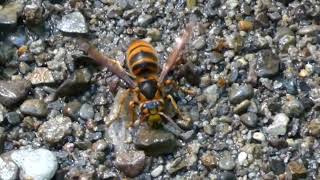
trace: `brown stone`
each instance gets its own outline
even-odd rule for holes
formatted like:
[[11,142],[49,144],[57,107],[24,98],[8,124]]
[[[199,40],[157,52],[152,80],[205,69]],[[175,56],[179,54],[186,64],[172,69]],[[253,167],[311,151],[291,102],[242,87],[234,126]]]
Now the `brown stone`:
[[247,32],[252,30],[253,28],[253,23],[249,21],[243,20],[239,22],[239,29],[242,31],[246,31]]
[[308,130],[310,134],[311,135],[315,137],[320,137],[320,122],[313,121],[312,120],[308,126]]
[[287,171],[288,169],[288,174],[291,175],[293,180],[306,177],[307,173],[307,171],[303,164],[297,161],[291,161],[288,165]]
[[146,161],[146,157],[144,152],[142,151],[130,151],[126,152],[120,152],[117,154],[116,161],[116,165],[119,170],[123,172],[126,176],[131,177],[135,177],[141,173],[144,169]]
[[207,152],[200,158],[201,160],[201,161],[205,167],[206,166],[208,168],[215,168],[217,165],[217,159],[215,155],[211,152]]

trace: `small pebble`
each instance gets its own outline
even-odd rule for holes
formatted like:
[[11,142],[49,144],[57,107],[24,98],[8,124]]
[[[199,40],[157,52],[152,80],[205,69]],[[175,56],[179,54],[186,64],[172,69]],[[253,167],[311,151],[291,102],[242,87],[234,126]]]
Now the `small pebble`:
[[275,136],[281,135],[285,135],[287,131],[287,126],[290,120],[288,116],[286,114],[282,113],[279,113],[275,115],[273,119],[273,123],[272,124],[268,126],[267,131],[270,135]]
[[82,105],[79,112],[80,117],[87,120],[92,119],[93,119],[94,115],[94,110],[92,105],[88,104],[87,105],[86,103]]
[[232,104],[237,104],[241,102],[246,99],[250,99],[253,95],[253,89],[251,85],[241,85],[233,84],[230,91],[229,99]]
[[92,144],[92,150],[97,151],[104,151],[107,147],[108,145],[106,141],[102,139],[99,140]]
[[166,168],[169,173],[169,174],[173,174],[181,170],[186,168],[188,165],[187,159],[184,159],[180,157],[177,158],[171,162],[170,162],[166,164]]
[[22,105],[20,107],[20,111],[24,114],[39,117],[43,117],[47,116],[48,112],[48,108],[46,103],[42,100],[36,99],[29,99],[25,101],[24,101]]
[[143,27],[146,27],[152,23],[154,19],[151,15],[145,14],[141,14],[138,18],[138,24]]
[[286,102],[284,104],[283,109],[286,114],[290,117],[298,117],[304,113],[304,107],[300,100],[299,100],[295,98],[290,96]]
[[70,118],[59,115],[60,116],[50,119],[42,124],[39,128],[38,131],[40,135],[44,140],[50,144],[54,144],[59,142],[66,136],[70,134],[71,134],[72,129],[71,128],[72,123]]
[[287,170],[288,168],[288,173],[292,176],[292,180],[293,179],[305,178],[307,174],[307,170],[304,166],[303,163],[296,161],[292,161],[290,162],[289,162],[288,166]]
[[222,157],[219,159],[219,163],[218,164],[219,168],[223,170],[227,170],[229,171],[234,169],[236,165],[236,164],[233,158],[232,158],[230,153],[224,153]]
[[206,88],[203,92],[204,95],[207,102],[208,103],[211,105],[214,105],[218,99],[219,97],[219,91],[218,86],[214,84],[215,85],[212,85]]
[[150,36],[153,41],[157,41],[161,39],[161,33],[158,29],[154,28],[150,28],[152,29],[148,29],[147,32],[147,36]]
[[258,77],[267,77],[265,78],[278,74],[280,61],[279,57],[270,50],[262,50],[257,53],[257,69],[256,69]]
[[64,32],[69,33],[73,33],[84,34],[88,32],[88,29],[86,21],[84,16],[83,16],[81,12],[76,12],[78,11],[67,14],[62,17],[62,19],[58,25],[58,29],[59,29]]
[[40,40],[34,41],[32,42],[29,47],[30,52],[34,54],[38,55],[44,52],[45,48],[45,44],[44,44],[43,40],[39,39]]
[[238,161],[239,165],[244,165],[244,163],[247,158],[248,154],[245,152],[240,152],[238,155]]
[[205,38],[204,36],[202,36],[198,37],[195,41],[194,40],[192,44],[193,46],[196,50],[200,50],[205,47],[206,43]]
[[21,117],[19,113],[15,112],[8,112],[7,114],[6,112],[5,118],[10,124],[15,125],[19,124],[21,121]]
[[264,142],[266,139],[264,134],[260,132],[255,132],[253,135],[253,139],[254,139],[260,142]]
[[269,164],[272,171],[277,175],[279,175],[285,172],[285,165],[283,161],[281,160],[273,159],[269,162],[271,163]]
[[43,9],[41,5],[37,3],[30,3],[32,4],[28,4],[24,7],[23,14],[24,20],[27,25],[38,25],[42,23],[43,19]]
[[164,166],[163,165],[159,165],[159,166],[152,170],[151,172],[151,176],[153,177],[157,177],[161,175],[164,169]]
[[249,112],[249,113],[242,114],[240,117],[241,122],[245,125],[250,128],[252,128],[256,127],[258,122],[258,118],[256,114],[254,113]]
[[146,161],[146,157],[144,152],[142,151],[131,151],[127,152],[121,152],[117,154],[116,160],[115,162],[118,169],[123,172],[126,176],[130,177],[134,177],[138,175],[143,171]]
[[315,137],[320,137],[320,122],[315,120],[314,120],[310,122],[308,126],[308,130],[310,134],[311,135]]
[[168,154],[174,152],[177,147],[177,141],[174,135],[166,131],[159,129],[152,129],[148,127],[143,127],[138,130],[138,131],[134,140],[134,143],[137,148],[140,149],[144,150],[147,155],[155,156],[163,154]]
[[79,101],[75,100],[73,101],[72,101],[66,104],[63,110],[63,114],[71,118],[76,119],[77,119],[77,118],[79,115],[79,111],[81,107],[81,103]]
[[197,0],[186,0],[188,10],[189,9],[191,9],[195,7],[197,3]]
[[239,21],[239,29],[242,31],[244,31],[248,32],[252,30],[253,28],[253,23],[249,21],[243,20],[244,21]]
[[202,155],[200,159],[204,166],[206,166],[206,167],[211,169],[216,167],[218,163],[216,156],[211,152],[206,152],[206,153]]
[[239,114],[239,115],[243,113],[247,112],[247,110],[251,104],[251,101],[249,100],[245,100],[235,106],[234,111],[235,114]]

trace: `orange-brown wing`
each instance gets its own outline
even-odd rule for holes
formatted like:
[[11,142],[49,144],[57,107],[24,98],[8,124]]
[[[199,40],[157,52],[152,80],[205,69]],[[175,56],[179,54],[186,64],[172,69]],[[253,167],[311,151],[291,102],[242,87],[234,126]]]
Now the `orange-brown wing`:
[[159,83],[161,83],[165,80],[164,79],[170,70],[174,69],[173,68],[177,63],[180,59],[183,52],[190,38],[192,31],[192,26],[194,26],[194,23],[189,23],[186,27],[181,37],[179,37],[176,41],[176,46],[169,56],[167,61],[164,65],[161,74],[160,73]]
[[136,87],[136,83],[132,80],[128,74],[123,68],[118,61],[112,59],[106,56],[105,56],[101,53],[94,47],[89,44],[89,43],[82,39],[80,41],[80,49],[86,52],[90,58],[94,60],[99,65],[107,67],[109,71],[110,71],[121,79],[125,81],[130,88],[134,88]]

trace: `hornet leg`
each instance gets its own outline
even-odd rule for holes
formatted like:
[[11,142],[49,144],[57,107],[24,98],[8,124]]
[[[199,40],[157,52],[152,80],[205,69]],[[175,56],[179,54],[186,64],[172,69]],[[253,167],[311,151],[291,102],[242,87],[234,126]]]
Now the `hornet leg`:
[[174,80],[167,80],[163,83],[166,85],[172,85],[175,89],[180,90],[185,93],[193,96],[194,95],[196,94],[193,90],[184,88],[179,86],[178,85]]

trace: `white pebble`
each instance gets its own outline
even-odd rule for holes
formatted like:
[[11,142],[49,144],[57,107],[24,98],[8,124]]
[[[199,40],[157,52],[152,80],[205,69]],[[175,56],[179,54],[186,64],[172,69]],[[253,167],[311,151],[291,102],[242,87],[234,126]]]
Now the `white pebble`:
[[264,142],[266,139],[263,133],[259,132],[255,132],[253,135],[253,139],[258,140],[256,141]]
[[152,177],[156,177],[160,175],[163,171],[164,168],[163,165],[160,165],[157,167],[153,170],[152,169],[151,175]]
[[54,175],[57,169],[58,165],[56,157],[52,152],[46,149],[37,149],[35,150],[19,150],[12,152],[11,157],[12,160],[17,164],[20,169],[19,175],[20,179],[46,180],[50,180]]
[[241,165],[243,165],[245,161],[247,158],[247,153],[245,152],[240,152],[238,156],[238,163]]

